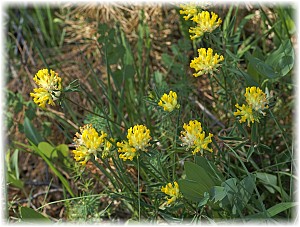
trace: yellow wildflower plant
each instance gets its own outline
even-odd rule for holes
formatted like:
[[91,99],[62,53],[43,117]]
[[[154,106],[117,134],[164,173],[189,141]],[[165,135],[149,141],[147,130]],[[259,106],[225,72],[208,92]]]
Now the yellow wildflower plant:
[[171,197],[172,198],[167,199],[167,204],[170,204],[175,202],[178,197],[179,199],[179,192],[180,194],[179,187],[179,186],[177,182],[176,181],[172,184],[174,184],[174,186],[170,183],[168,183],[164,188],[162,185],[161,191]]
[[220,55],[216,53],[213,56],[213,51],[210,47],[206,50],[205,48],[199,48],[198,51],[199,56],[195,58],[191,61],[190,66],[191,68],[195,69],[196,73],[193,74],[194,77],[196,77],[200,76],[204,74],[209,74],[207,73],[213,74],[217,69],[220,65],[220,62],[224,60],[224,59],[223,55]]
[[188,124],[184,123],[183,128],[186,130],[182,131],[181,130],[181,135],[180,139],[181,139],[183,143],[182,144],[183,146],[187,146],[187,150],[190,148],[194,149],[192,153],[194,155],[200,151],[201,155],[203,155],[203,150],[206,150],[210,152],[213,152],[211,148],[208,148],[208,146],[212,141],[211,137],[212,139],[213,134],[209,133],[207,137],[205,137],[205,133],[202,128],[201,123],[196,120],[192,120],[188,122],[190,123]]
[[118,148],[118,152],[123,153],[118,156],[121,158],[125,161],[128,159],[132,161],[134,157],[138,155],[137,150],[147,151],[146,147],[150,145],[149,142],[151,140],[150,131],[146,126],[142,125],[136,125],[128,129],[127,137],[128,141],[124,141],[120,142],[117,143]]
[[265,116],[265,112],[261,111],[268,108],[268,104],[269,104],[267,96],[260,88],[254,86],[252,87],[247,87],[244,95],[247,103],[247,105],[243,104],[244,105],[240,106],[238,104],[234,105],[238,108],[236,112],[234,112],[234,116],[239,116],[241,117],[239,121],[241,123],[248,121],[247,122],[247,126],[250,127],[250,123],[254,123],[254,121],[259,122],[261,115]]
[[177,104],[177,94],[176,92],[170,91],[169,94],[164,93],[159,102],[158,101],[158,105],[164,108],[164,111],[172,112],[175,108],[179,108],[179,104]]
[[195,3],[190,3],[188,4],[180,4],[181,9],[182,8],[179,12],[180,14],[184,14],[187,15],[182,17],[186,20],[187,20],[196,15],[198,11],[196,7]]
[[39,87],[33,89],[33,93],[29,93],[31,94],[29,95],[33,97],[33,101],[39,106],[43,108],[45,108],[45,107],[47,103],[53,106],[55,105],[54,101],[58,99],[61,93],[62,88],[61,79],[55,71],[46,69],[40,69],[36,74],[33,79],[35,82]]
[[247,124],[250,128],[250,121],[252,124],[256,120],[253,114],[253,112],[251,106],[246,105],[244,104],[241,106],[240,107],[237,103],[235,106],[236,106],[237,110],[238,111],[234,112],[234,116],[241,116],[240,120],[238,121],[241,123],[246,122],[247,120]]
[[268,108],[268,101],[266,95],[259,87],[254,87],[247,87],[244,95],[249,106],[251,106],[254,110],[259,112],[265,115],[265,113],[261,111],[267,108]]
[[85,165],[88,160],[90,159],[90,155],[93,154],[97,160],[97,154],[99,151],[103,151],[103,148],[105,145],[107,135],[105,132],[101,131],[101,135],[99,136],[98,132],[93,128],[91,124],[87,124],[82,127],[80,127],[80,133],[76,132],[76,136],[74,139],[76,149],[73,152],[75,156],[74,157],[76,161],[80,161],[80,164]]
[[193,16],[192,21],[196,22],[198,24],[194,27],[191,27],[189,30],[191,40],[193,40],[200,37],[204,35],[204,33],[209,32],[209,33],[216,29],[218,27],[219,27],[222,22],[222,20],[220,19],[216,13],[212,12],[211,13],[207,11],[201,11],[203,12],[196,14],[198,15]]

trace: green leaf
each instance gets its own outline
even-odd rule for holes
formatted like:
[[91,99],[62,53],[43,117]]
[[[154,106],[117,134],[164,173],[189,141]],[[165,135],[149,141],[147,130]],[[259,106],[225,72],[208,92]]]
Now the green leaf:
[[15,171],[16,180],[17,179],[19,179],[19,173],[18,158],[19,150],[17,149],[16,148],[12,156],[11,157],[11,169]]
[[286,75],[291,71],[294,66],[295,56],[294,50],[292,44],[290,40],[286,40],[281,43],[281,44],[278,48],[278,49],[273,52],[267,57],[266,62],[267,64],[272,66],[276,73],[280,75],[282,77]]
[[74,195],[68,182],[65,178],[55,167],[48,157],[36,146],[31,142],[31,149],[33,149],[38,155],[42,157],[43,160],[47,163],[50,168],[54,173],[60,180],[72,197],[74,197]]
[[[255,73],[262,77],[258,79],[260,80],[258,81],[258,80],[255,75],[255,80],[258,82],[267,79],[276,79],[280,77],[280,74],[276,73],[272,67],[261,60],[260,59],[253,56],[248,53],[246,53],[245,57],[249,62],[247,68],[251,66]],[[248,69],[248,73],[250,74],[251,73]],[[252,74],[254,77],[253,73],[252,71]]]
[[58,151],[65,157],[67,157],[69,154],[69,147],[65,144],[61,144],[57,146],[56,149]]
[[36,129],[31,123],[29,119],[26,117],[25,116],[24,123],[24,128],[25,134],[28,140],[29,140],[35,145],[37,145],[44,140],[40,134]]
[[26,207],[20,207],[20,211],[22,220],[29,221],[37,221],[50,222],[50,220],[46,217],[44,216],[40,213],[30,208]]
[[13,173],[9,172],[8,175],[8,183],[9,183],[18,188],[22,189],[24,186],[24,182],[21,180],[16,178],[16,177]]
[[270,217],[272,217],[282,212],[295,206],[296,206],[296,203],[292,202],[284,202],[277,204],[272,207],[268,209],[267,208],[268,215],[269,213]]
[[41,142],[38,144],[38,148],[47,158],[51,159],[53,158],[52,156],[54,149],[54,147],[47,142]]
[[226,191],[225,191],[224,187],[218,186],[214,186],[211,190],[210,192],[211,200],[215,202],[216,202],[220,201],[224,199],[226,195]]
[[172,67],[173,63],[173,58],[169,55],[165,53],[163,53],[161,57],[162,59],[163,64],[169,69]]
[[204,196],[198,204],[198,207],[202,207],[202,206],[206,205],[210,198],[210,197],[209,193],[205,192],[204,195]]
[[235,178],[231,178],[227,180],[220,185],[223,187],[226,192],[226,194],[231,205],[232,203],[233,205],[233,199],[235,195],[238,191],[237,184],[237,179]]
[[209,176],[210,176],[213,181],[215,185],[220,185],[225,179],[221,172],[219,170],[216,165],[215,165],[207,159],[201,156],[196,156],[195,159],[195,163],[204,169]]
[[266,188],[270,193],[275,193],[275,189],[277,186],[277,176],[275,175],[262,172],[258,172],[257,171],[256,176],[260,181]]
[[214,165],[204,158],[200,157],[197,162],[197,164],[190,162],[185,162],[184,166],[185,166],[186,179],[183,179],[178,182],[180,190],[183,193],[184,197],[195,202],[200,202],[203,198],[205,192],[209,192],[210,189],[214,186],[221,184],[220,178],[224,178],[222,175],[218,176],[218,170]]
[[250,174],[241,181],[240,182],[238,185],[239,194],[239,198],[238,196],[240,202],[239,205],[240,205],[240,209],[244,208],[248,202],[251,197],[255,187],[255,182],[256,178],[254,174]]
[[209,191],[211,187],[215,185],[214,181],[211,178],[208,174],[206,169],[203,168],[198,165],[191,162],[185,162],[184,166],[185,168],[186,178],[189,180],[194,181],[198,183],[203,186],[206,190],[204,191]]
[[185,179],[180,179],[178,182],[180,191],[186,199],[190,200],[194,202],[200,202],[203,198],[204,193],[207,191],[207,188],[203,185],[198,182],[193,181]]

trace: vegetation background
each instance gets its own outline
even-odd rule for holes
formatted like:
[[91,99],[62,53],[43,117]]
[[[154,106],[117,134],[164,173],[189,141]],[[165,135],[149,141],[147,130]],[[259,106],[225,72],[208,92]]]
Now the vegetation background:
[[[5,72],[6,76],[4,121],[6,142],[5,147],[5,176],[7,184],[5,219],[11,223],[39,220],[57,222],[99,222],[130,223],[143,220],[150,223],[249,222],[254,220],[262,223],[295,222],[296,191],[294,187],[297,170],[294,147],[295,82],[293,78],[297,47],[295,18],[296,8],[293,4],[258,4],[252,3],[222,4],[211,4],[208,8],[218,14],[223,21],[220,27],[199,41],[190,41],[188,30],[192,22],[183,20],[178,4],[155,3],[143,5],[113,3],[104,5],[96,2],[76,5],[65,3],[53,6],[47,3],[39,4],[7,4],[4,9],[5,41]],[[171,181],[189,179],[187,168],[197,168],[188,163],[202,162],[180,146],[179,137],[183,123],[198,118],[205,130],[213,133],[213,154],[206,153],[203,157],[216,167],[227,183],[212,185],[213,194],[193,195],[187,191],[174,206],[161,208],[165,196],[159,189]],[[126,129],[136,124],[145,124],[150,129],[153,140],[150,152],[142,156],[140,162],[124,163],[117,158],[118,154],[116,148],[111,158],[98,161],[91,160],[83,170],[72,158],[73,138],[81,125],[92,123],[97,130],[105,129],[119,140],[126,138]],[[61,105],[49,106],[45,109],[38,108],[29,95],[35,87],[33,77],[41,68],[52,68],[62,77],[64,86],[71,84],[74,91],[67,93]],[[270,107],[260,124],[254,124],[249,127],[240,123],[233,115],[236,103],[243,103],[245,88],[249,86],[258,86],[270,92]],[[217,52],[223,54],[225,61],[218,73],[194,78],[189,63],[196,56],[198,47],[211,47]],[[161,96],[170,90],[176,91],[179,97],[180,109],[167,115],[157,104]],[[212,170],[205,169],[204,174]],[[245,185],[250,191],[244,190]]]

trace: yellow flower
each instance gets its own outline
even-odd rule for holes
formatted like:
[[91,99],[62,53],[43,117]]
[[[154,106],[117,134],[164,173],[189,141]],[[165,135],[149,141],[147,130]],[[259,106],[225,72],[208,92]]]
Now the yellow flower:
[[127,137],[129,145],[133,147],[137,150],[141,150],[145,151],[147,146],[151,145],[149,143],[149,142],[151,138],[150,134],[150,130],[145,126],[143,125],[135,125],[135,126],[128,129],[128,132]]
[[268,107],[268,100],[265,93],[260,89],[260,88],[252,86],[254,87],[247,87],[244,95],[246,99],[247,105],[243,104],[244,105],[240,106],[238,104],[234,105],[238,108],[236,112],[234,112],[234,116],[241,116],[241,118],[238,122],[242,123],[247,121],[247,126],[250,127],[250,123],[254,123],[254,121],[259,122],[260,116],[261,118],[260,114],[265,115],[265,113],[261,110],[267,109]]
[[205,136],[205,132],[202,130],[201,123],[196,120],[191,120],[188,125],[184,123],[183,127],[186,131],[181,131],[182,136],[181,134],[180,140],[181,139],[183,143],[182,145],[186,145],[188,150],[190,148],[194,149],[192,153],[194,155],[198,152],[200,151],[201,155],[203,154],[203,150],[208,150],[206,151],[212,152],[212,149],[207,146],[212,142],[211,137],[212,139],[213,134],[209,133],[209,134],[206,138]]
[[119,142],[118,141],[117,145],[119,148],[118,147],[118,152],[123,153],[118,156],[125,161],[126,161],[128,158],[131,162],[136,155],[137,157],[137,154],[136,149],[129,145],[130,144],[126,141],[122,141],[121,143]]
[[201,11],[203,12],[196,14],[198,15],[193,16],[192,20],[197,23],[196,27],[191,27],[189,31],[191,34],[195,34],[190,36],[192,40],[202,36],[205,32],[211,32],[217,28],[222,22],[223,21],[219,18],[217,21],[218,15],[213,12],[212,11],[210,16],[210,13],[207,11]]
[[61,79],[55,71],[46,69],[42,69],[37,72],[33,79],[35,82],[39,87],[40,88],[35,88],[31,94],[29,95],[33,97],[33,101],[40,106],[40,107],[45,108],[46,103],[47,103],[54,106],[55,105],[54,101],[57,100],[61,93],[62,87],[61,83]]
[[237,110],[238,111],[234,112],[234,116],[241,116],[241,120],[240,118],[239,122],[242,123],[247,121],[247,124],[250,128],[250,122],[254,123],[255,120],[259,122],[259,119],[254,117],[253,112],[251,106],[247,106],[244,104],[241,106],[240,107],[237,103],[236,106]]
[[[109,140],[105,139],[107,140],[104,142],[104,147],[102,153],[102,158],[106,158],[110,156],[110,152],[112,148],[112,144]],[[116,140],[112,139],[110,139],[114,142]]]
[[90,159],[90,155],[93,154],[97,160],[97,152],[103,150],[103,148],[102,148],[105,144],[105,139],[107,136],[106,132],[101,131],[101,135],[99,136],[98,132],[93,128],[91,124],[89,124],[79,128],[81,133],[76,133],[76,137],[74,139],[76,150],[72,152],[75,154],[75,160],[78,161],[83,159],[85,161],[79,162],[84,165],[88,162],[86,161]]
[[265,115],[265,113],[261,111],[267,108],[268,108],[268,101],[266,95],[260,88],[256,87],[252,86],[254,87],[247,87],[244,95],[249,106],[251,106],[254,110],[259,112]]
[[120,142],[117,143],[118,148],[118,152],[123,153],[118,156],[123,159],[125,161],[128,159],[132,161],[134,157],[138,155],[137,151],[139,150],[146,151],[146,147],[150,145],[149,142],[151,138],[150,133],[150,131],[146,126],[142,125],[135,125],[135,126],[128,129],[128,132],[127,137],[128,141],[124,141]]
[[176,92],[170,91],[168,96],[166,93],[161,97],[161,98],[158,104],[158,105],[163,107],[164,109],[164,111],[172,112],[175,108],[179,108],[179,105],[177,103],[177,96]]
[[172,198],[168,199],[167,204],[170,204],[176,201],[176,200],[179,196],[179,186],[177,182],[175,180],[174,185],[174,186],[170,183],[168,183],[164,188],[162,185],[161,191],[169,196],[172,196],[170,197]]
[[73,151],[72,151],[74,155],[74,159],[82,165],[86,165],[87,161],[90,159],[90,155],[88,149],[84,146],[78,146],[75,151],[74,149]]
[[224,58],[222,55],[218,55],[217,52],[214,56],[213,54],[213,50],[210,48],[207,49],[207,52],[205,48],[200,48],[199,50],[198,48],[199,57],[194,58],[191,62],[190,65],[190,67],[195,69],[196,73],[192,74],[196,77],[197,77],[204,74],[211,73],[211,74],[215,71],[216,71],[219,66],[221,65],[218,63],[224,60]]
[[197,9],[195,4],[194,3],[191,3],[187,4],[180,4],[180,7],[183,9],[179,11],[181,15],[182,14],[186,14],[187,15],[182,17],[186,20],[187,20],[191,17],[195,16],[197,13]]
[[33,97],[33,101],[40,106],[40,107],[45,108],[47,102],[49,104],[54,106],[56,104],[53,101],[51,94],[44,88],[34,88],[34,93],[30,93],[30,97],[31,96]]

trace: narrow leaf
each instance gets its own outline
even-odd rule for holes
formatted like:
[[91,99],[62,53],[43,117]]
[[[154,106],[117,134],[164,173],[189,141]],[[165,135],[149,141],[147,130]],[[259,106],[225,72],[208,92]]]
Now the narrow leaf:
[[37,221],[50,222],[50,220],[46,217],[44,216],[40,213],[30,208],[26,207],[21,207],[20,210],[21,215],[22,219],[22,220],[29,221],[29,220],[32,221]]

